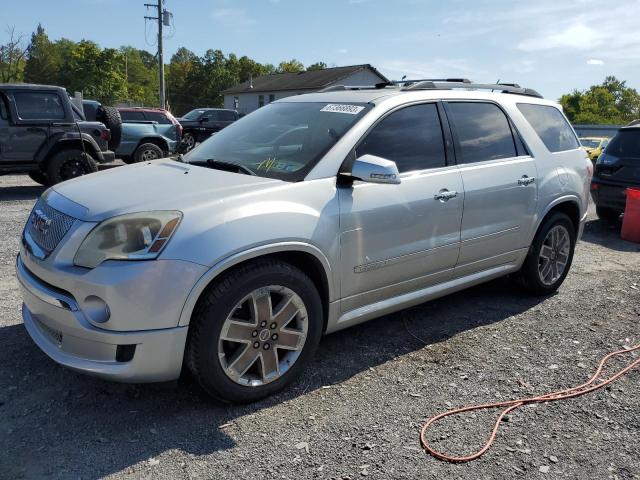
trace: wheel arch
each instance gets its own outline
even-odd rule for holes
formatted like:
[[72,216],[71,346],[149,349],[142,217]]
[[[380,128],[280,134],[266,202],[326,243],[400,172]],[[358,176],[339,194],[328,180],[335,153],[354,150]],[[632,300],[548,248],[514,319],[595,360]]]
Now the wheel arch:
[[97,161],[100,159],[100,155],[94,144],[85,139],[61,139],[56,142],[46,153],[40,160],[41,166],[45,164],[48,160],[61,151],[68,149],[77,149],[85,151]]
[[329,304],[334,298],[334,289],[332,283],[331,267],[327,258],[320,249],[310,244],[299,242],[283,242],[279,243],[261,246],[229,256],[212,266],[196,283],[189,294],[181,313],[178,326],[184,326],[189,325],[194,310],[198,301],[209,286],[224,273],[243,264],[263,258],[278,259],[291,264],[297,267],[308,275],[314,283],[320,295],[323,308],[323,332],[325,331],[328,323]]
[[156,136],[151,136],[149,137],[144,137],[137,143],[136,147],[131,155],[133,156],[137,150],[140,146],[146,143],[150,143],[160,147],[164,154],[169,152],[169,144],[164,138]]
[[580,230],[580,224],[582,219],[581,208],[581,203],[579,198],[572,195],[561,197],[555,200],[548,205],[539,217],[531,238],[531,243],[543,223],[548,216],[556,212],[561,212],[566,214],[572,221],[576,235],[578,235]]

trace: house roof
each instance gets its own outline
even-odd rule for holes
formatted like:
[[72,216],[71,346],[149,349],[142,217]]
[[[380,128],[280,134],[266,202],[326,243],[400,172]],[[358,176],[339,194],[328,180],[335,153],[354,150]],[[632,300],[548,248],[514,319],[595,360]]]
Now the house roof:
[[299,90],[316,90],[328,86],[361,70],[370,70],[379,77],[382,83],[389,80],[369,64],[356,65],[330,68],[321,70],[307,71],[296,73],[281,73],[268,75],[257,77],[252,80],[253,88],[251,88],[249,81],[243,82],[222,92],[224,94],[248,93]]

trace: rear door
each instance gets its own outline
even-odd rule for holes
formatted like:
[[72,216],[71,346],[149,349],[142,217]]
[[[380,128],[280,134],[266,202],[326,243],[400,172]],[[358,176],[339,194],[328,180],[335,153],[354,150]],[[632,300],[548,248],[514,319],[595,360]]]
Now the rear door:
[[62,98],[54,91],[39,91],[30,89],[21,91],[14,91],[11,95],[13,107],[12,115],[15,115],[17,121],[10,125],[7,146],[4,156],[7,160],[18,163],[30,163],[35,161],[42,150],[46,149],[48,145],[49,130],[51,123],[64,122],[67,117]]
[[6,151],[8,147],[9,131],[10,121],[8,105],[4,96],[0,92],[0,161],[6,160],[9,157],[6,157]]
[[447,162],[447,150],[452,154],[449,134],[442,130],[441,110],[435,102],[402,107],[388,114],[365,136],[355,151],[356,156],[370,154],[395,161],[400,173],[401,183],[397,185],[383,185],[355,181],[351,187],[339,187],[341,239],[341,307],[343,312],[443,282],[450,278],[458,256],[460,244],[460,225],[464,195],[460,173],[451,158]]
[[450,101],[445,103],[447,115],[451,126],[456,147],[456,156],[465,191],[464,208],[461,226],[461,248],[455,275],[459,277],[514,261],[523,249],[528,246],[530,228],[533,223],[537,204],[536,168],[535,161],[526,150],[517,132],[505,112],[496,103],[480,101]]

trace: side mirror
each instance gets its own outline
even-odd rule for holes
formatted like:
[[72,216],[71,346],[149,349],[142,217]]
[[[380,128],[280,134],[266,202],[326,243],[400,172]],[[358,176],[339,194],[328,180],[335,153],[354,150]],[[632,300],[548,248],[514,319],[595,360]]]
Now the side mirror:
[[370,183],[385,184],[400,184],[401,182],[397,166],[394,161],[389,160],[369,154],[365,154],[354,161],[351,174],[352,178]]

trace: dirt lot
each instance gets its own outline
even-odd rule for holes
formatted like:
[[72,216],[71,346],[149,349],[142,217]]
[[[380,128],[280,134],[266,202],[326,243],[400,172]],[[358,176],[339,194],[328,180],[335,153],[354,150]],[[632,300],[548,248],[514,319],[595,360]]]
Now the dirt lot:
[[[591,216],[583,240],[579,245],[571,272],[558,294],[545,299],[526,297],[506,278],[324,338],[313,366],[295,386],[272,398],[249,406],[231,407],[214,404],[188,379],[176,387],[114,384],[82,376],[55,365],[32,343],[23,327],[19,311],[21,302],[13,265],[23,224],[41,189],[24,177],[0,177],[0,456],[0,478],[26,478],[260,478],[446,478],[465,479],[540,478],[640,479],[640,371],[636,370],[610,388],[574,400],[521,408],[505,422],[493,449],[479,461],[462,465],[443,464],[419,449],[418,428],[425,418],[452,406],[512,398],[578,384],[587,379],[601,356],[624,345],[640,344],[640,246],[619,240],[619,229],[609,228]],[[463,454],[481,443],[496,412],[449,420],[431,434],[435,444]]]

